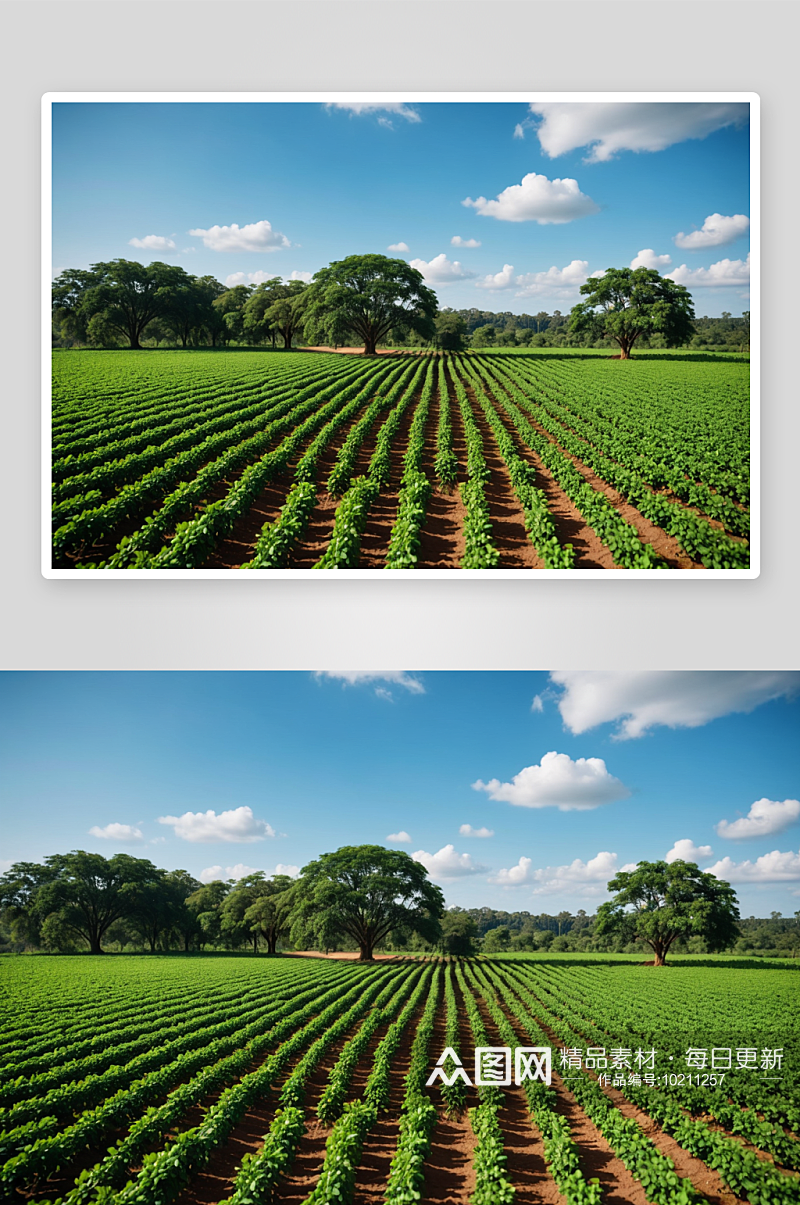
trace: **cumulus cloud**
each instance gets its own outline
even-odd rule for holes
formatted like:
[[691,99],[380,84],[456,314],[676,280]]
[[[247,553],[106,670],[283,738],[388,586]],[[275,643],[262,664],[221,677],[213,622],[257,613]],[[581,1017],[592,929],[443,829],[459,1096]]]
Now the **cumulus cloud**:
[[712,855],[713,851],[710,846],[696,846],[691,839],[686,838],[677,840],[665,856],[665,860],[668,864],[678,860],[695,863],[700,859],[704,859]]
[[747,815],[732,822],[721,820],[714,828],[721,838],[736,840],[766,836],[782,832],[800,819],[800,801],[793,799],[787,799],[783,801],[772,801],[765,797],[753,803]]
[[735,883],[757,883],[788,882],[800,880],[800,852],[774,850],[752,861],[747,860],[739,863],[734,862],[727,856],[705,870],[720,879]]
[[147,235],[143,238],[130,238],[129,245],[141,249],[159,252],[165,252],[177,250],[176,243],[170,238],[153,234]]
[[198,228],[188,231],[192,236],[200,237],[207,248],[220,252],[272,252],[291,246],[289,239],[283,234],[275,230],[267,219],[258,222],[245,225],[241,227],[235,223],[229,226],[215,225],[207,229]]
[[410,855],[424,866],[432,879],[446,881],[486,872],[487,868],[474,862],[472,856],[466,853],[458,854],[452,844],[447,844],[435,853],[429,853],[423,850],[419,850]]
[[631,262],[629,266],[633,269],[644,267],[650,269],[660,270],[671,263],[671,256],[667,254],[657,255],[652,248],[640,250]]
[[750,221],[746,215],[740,214],[725,216],[718,213],[707,216],[702,227],[688,234],[680,232],[674,236],[674,241],[679,248],[686,250],[700,250],[710,247],[724,245],[734,241],[749,230]]
[[489,881],[504,886],[518,886],[530,882],[532,877],[531,873],[532,859],[527,857],[521,856],[517,864],[511,868],[499,870],[496,875],[490,877]]
[[[208,883],[219,880],[233,879],[237,881],[252,874],[258,873],[261,869],[239,863],[233,866],[228,866],[224,868],[219,864],[206,868],[199,873],[198,878],[202,883]],[[296,879],[300,872],[300,867],[293,864],[282,864],[278,863],[274,869],[262,871],[269,878],[277,874],[284,874]]]
[[[262,270],[258,270],[254,272],[246,273],[240,271],[226,276],[225,283],[228,288],[243,284],[260,284],[272,280],[281,279],[280,275]],[[293,270],[291,274],[282,278],[285,281],[300,280],[306,283],[311,281],[313,274],[308,272]]]
[[475,273],[464,268],[460,262],[448,260],[445,253],[441,253],[429,261],[417,258],[410,261],[411,266],[421,272],[427,283],[437,285],[442,285],[469,278],[474,277]]
[[542,713],[544,710],[544,703],[542,697],[538,694],[534,696],[531,706],[531,711],[535,713]]
[[748,287],[750,282],[750,253],[745,260],[722,259],[706,268],[690,269],[685,263],[665,274],[676,282],[689,288],[708,287]]
[[616,852],[602,851],[585,862],[580,859],[573,860],[571,864],[534,869],[531,858],[521,857],[516,865],[508,869],[502,869],[489,880],[506,887],[533,885],[533,895],[553,895],[565,892],[581,896],[600,896],[605,892],[608,881],[620,871],[634,871],[635,863],[628,863],[620,867]]
[[397,243],[389,245],[386,249],[392,252],[407,253],[410,249],[408,245],[402,241]]
[[276,836],[275,831],[267,822],[257,819],[248,805],[217,813],[212,809],[202,812],[187,811],[180,816],[158,817],[159,823],[171,826],[176,836],[193,843],[213,843],[218,842],[249,843]]
[[494,291],[514,289],[516,297],[530,297],[543,294],[557,298],[566,298],[578,295],[580,285],[587,279],[588,261],[574,260],[563,268],[553,266],[547,270],[524,274],[516,274],[513,265],[505,264],[501,272],[485,276],[476,282],[476,286]]
[[535,121],[529,119],[516,127],[515,136],[521,136],[527,126],[534,126],[544,154],[554,158],[581,147],[589,147],[588,162],[601,162],[614,158],[621,150],[654,152],[688,139],[701,139],[726,126],[745,124],[749,117],[749,103],[703,102],[541,102],[531,104],[530,109]]
[[[384,114],[389,113],[412,123],[420,123],[422,119],[418,111],[411,106],[403,103],[373,103],[351,102],[333,102],[325,104],[327,109],[347,110],[353,115],[371,114],[375,113]],[[378,117],[378,123],[391,128],[392,124],[390,119]]]
[[467,207],[474,208],[480,215],[493,217],[499,220],[515,222],[534,221],[540,224],[563,224],[599,212],[599,208],[591,198],[581,192],[576,180],[569,178],[549,180],[546,176],[535,173],[527,173],[519,184],[507,187],[493,201],[482,196],[474,200],[468,197],[461,203]]
[[800,688],[800,671],[580,671],[554,671],[550,676],[552,683],[563,688],[558,707],[566,727],[576,735],[602,724],[618,721],[617,738],[624,739],[639,737],[655,725],[693,728],[730,713],[749,713],[763,703],[796,695]]
[[604,760],[599,758],[579,758],[573,761],[568,755],[550,751],[543,756],[540,764],[523,768],[510,783],[494,779],[485,784],[481,779],[472,784],[473,789],[484,791],[494,800],[507,802],[515,806],[533,808],[556,807],[561,811],[587,810],[629,797],[630,791],[624,784],[608,772]]
[[356,686],[361,684],[386,683],[401,687],[414,694],[425,694],[425,688],[423,684],[417,677],[404,671],[317,671],[315,675],[318,679],[327,678],[342,681],[344,685]]
[[387,834],[386,841],[396,843],[411,843],[412,840],[409,834],[404,830],[399,831],[388,835]]
[[494,836],[494,830],[490,830],[486,826],[476,829],[469,824],[462,824],[459,829],[460,835],[464,837],[479,838],[484,839]]
[[481,242],[473,238],[464,240],[461,236],[456,235],[451,238],[451,245],[456,247],[473,249],[482,246]]
[[123,844],[138,844],[144,840],[141,830],[137,827],[121,823],[112,822],[102,827],[95,825],[90,828],[89,834],[99,839],[108,840]]

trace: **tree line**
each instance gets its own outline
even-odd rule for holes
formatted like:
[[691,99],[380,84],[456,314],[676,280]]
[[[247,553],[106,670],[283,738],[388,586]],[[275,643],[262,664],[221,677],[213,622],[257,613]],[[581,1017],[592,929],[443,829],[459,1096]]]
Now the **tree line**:
[[592,278],[579,288],[585,298],[566,315],[558,311],[533,315],[439,308],[436,294],[425,285],[423,276],[405,261],[380,255],[350,256],[319,270],[310,282],[275,277],[260,283],[227,287],[211,276],[193,276],[178,266],[156,261],[148,265],[121,259],[63,271],[53,283],[53,342],[55,347],[182,347],[269,347],[290,350],[294,345],[363,346],[365,354],[374,354],[379,346],[425,346],[457,351],[470,347],[616,347],[624,360],[635,347],[685,347],[743,351],[749,349],[749,312],[734,320],[728,312],[720,319],[696,319],[689,291],[650,269],[609,269],[602,278]]
[[[357,950],[361,959],[370,961],[376,950],[439,951],[454,954],[508,951],[635,951],[649,946],[660,966],[672,949],[702,952],[756,950],[751,937],[767,922],[740,922],[736,896],[730,885],[686,862],[640,862],[634,871],[620,872],[607,884],[613,895],[592,915],[563,911],[555,915],[446,907],[441,889],[429,880],[425,867],[405,852],[372,845],[346,846],[310,861],[296,878],[256,871],[239,879],[201,882],[183,869],[166,871],[146,859],[120,853],[110,857],[80,850],[46,857],[42,863],[17,862],[0,879],[0,948],[14,952],[32,950],[101,953],[108,949],[151,951],[247,950],[275,955],[280,949]],[[772,913],[771,951],[799,954],[800,911],[789,922]]]

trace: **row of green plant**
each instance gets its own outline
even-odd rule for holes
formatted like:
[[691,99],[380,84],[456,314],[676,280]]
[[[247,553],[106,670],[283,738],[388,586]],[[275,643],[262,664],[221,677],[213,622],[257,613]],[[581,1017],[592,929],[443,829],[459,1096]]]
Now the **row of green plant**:
[[463,526],[465,552],[460,568],[473,569],[495,568],[499,561],[499,551],[495,546],[488,504],[485,494],[485,484],[491,475],[484,454],[483,440],[462,382],[453,370],[452,360],[448,359],[447,366],[450,380],[454,387],[462,418],[467,450],[467,480],[460,485],[461,496],[466,508]]
[[410,429],[408,445],[404,458],[404,467],[398,499],[397,513],[390,536],[385,565],[386,569],[413,568],[417,563],[421,539],[421,534],[433,488],[431,483],[422,469],[426,431],[435,384],[434,370],[437,366],[441,372],[441,361],[429,359],[422,394],[416,408]]
[[[690,1120],[661,1088],[640,1089],[626,1085],[618,1090],[634,1104],[659,1123],[665,1131],[674,1135],[681,1146],[707,1163],[736,1195],[743,1196],[754,1205],[789,1205],[796,1201],[797,1180],[780,1174],[769,1164],[731,1138],[715,1132],[704,1122]],[[628,1133],[633,1137],[635,1123],[621,1115],[596,1081],[584,1070],[570,1080],[570,1086],[584,1109],[605,1135],[604,1125],[624,1138]],[[581,1041],[580,1035],[564,1017],[552,1012],[528,991],[527,998],[539,1013],[544,1012],[549,1025],[559,1038],[572,1048]],[[632,1146],[634,1160],[636,1156],[637,1139]],[[523,987],[521,993],[524,999],[527,993]]]
[[[704,519],[693,514],[682,505],[654,492],[639,474],[618,464],[600,451],[570,433],[562,423],[548,414],[544,407],[528,402],[524,407],[554,439],[558,445],[590,467],[603,480],[613,487],[647,519],[675,537],[687,555],[702,562],[706,568],[740,568],[749,565],[749,553],[746,545],[731,538]],[[514,373],[501,374],[513,379]]]
[[574,564],[575,554],[571,544],[563,545],[559,542],[545,496],[537,486],[535,469],[519,454],[513,440],[485,392],[479,375],[474,371],[470,359],[459,361],[459,366],[469,377],[473,390],[496,441],[501,455],[508,471],[512,487],[523,509],[526,531],[537,553],[548,568],[571,568]]
[[498,404],[508,415],[525,443],[535,451],[587,523],[611,552],[615,565],[622,568],[665,568],[664,564],[651,545],[643,542],[633,526],[625,521],[607,498],[592,487],[578,471],[567,456],[545,436],[537,431],[523,413],[528,398],[518,385],[511,382],[502,386],[495,385],[491,394]]

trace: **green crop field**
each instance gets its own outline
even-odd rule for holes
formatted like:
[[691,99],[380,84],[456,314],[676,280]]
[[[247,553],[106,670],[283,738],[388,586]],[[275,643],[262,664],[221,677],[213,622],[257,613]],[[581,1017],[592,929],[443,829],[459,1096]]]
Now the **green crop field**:
[[[660,1205],[747,1200],[756,1205],[794,1205],[800,1198],[800,1079],[797,968],[685,958],[661,970],[620,959],[512,956],[464,960],[392,959],[366,964],[319,958],[105,956],[3,958],[0,1182],[6,1199],[113,1205],[304,1202],[310,1205],[379,1202],[565,1202],[645,1201]],[[474,1086],[474,1049],[508,1048],[513,1067],[518,1047],[551,1048],[553,1078]],[[447,1046],[461,1060],[466,1076],[453,1079],[454,1059],[427,1085]]]
[[53,374],[53,565],[60,569],[350,569],[740,569],[749,566],[749,365],[743,357],[647,353],[623,362],[595,352],[543,353],[394,354],[368,358],[312,352],[111,352],[56,351]]

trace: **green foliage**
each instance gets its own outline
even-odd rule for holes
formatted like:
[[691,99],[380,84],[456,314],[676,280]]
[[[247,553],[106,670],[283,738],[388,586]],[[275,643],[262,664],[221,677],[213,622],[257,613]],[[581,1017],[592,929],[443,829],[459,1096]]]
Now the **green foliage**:
[[303,867],[293,932],[298,937],[312,933],[324,946],[336,933],[344,932],[357,943],[362,959],[371,959],[374,949],[395,930],[414,931],[429,941],[435,941],[444,907],[441,890],[429,881],[424,867],[404,852],[371,845],[344,846],[333,853],[327,853]]
[[694,311],[691,295],[687,289],[654,270],[642,268],[608,269],[601,278],[592,278],[580,286],[580,292],[588,299],[573,308],[570,321],[570,333],[580,333],[586,331],[613,339],[619,346],[622,359],[627,359],[636,341],[644,335],[658,334],[668,348],[687,342],[693,332]]
[[376,254],[350,256],[332,263],[315,274],[307,295],[306,322],[310,338],[333,342],[346,331],[363,340],[365,353],[374,354],[379,344],[396,328],[412,330],[425,337],[433,337],[437,303],[435,294],[425,286],[422,275],[405,261]]
[[694,934],[702,935],[710,950],[727,948],[736,936],[739,915],[735,892],[728,883],[700,870],[696,864],[679,860],[672,862],[639,862],[635,871],[620,871],[608,884],[609,890],[617,893],[613,900],[605,902],[598,911],[597,932],[601,935],[617,931],[644,939],[653,949],[657,966],[662,964],[676,939]]

